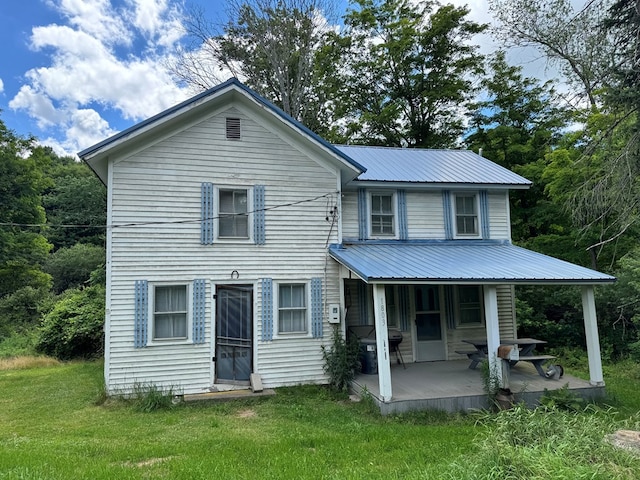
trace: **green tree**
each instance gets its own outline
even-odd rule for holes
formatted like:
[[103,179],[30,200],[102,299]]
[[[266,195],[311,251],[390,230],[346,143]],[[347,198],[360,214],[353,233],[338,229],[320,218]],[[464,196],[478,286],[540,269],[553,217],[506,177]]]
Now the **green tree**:
[[495,35],[509,47],[533,47],[539,50],[551,64],[556,65],[577,94],[577,98],[586,98],[592,107],[599,105],[598,90],[607,85],[610,79],[618,45],[608,30],[601,28],[610,0],[597,0],[589,2],[584,8],[576,10],[570,0],[489,0],[490,10],[499,25],[494,30]]
[[48,161],[48,157],[40,154],[34,147],[34,139],[20,137],[7,128],[0,120],[0,299],[26,286],[37,288],[49,286],[50,277],[41,271],[40,267],[46,258],[51,246],[41,232],[45,219],[45,212],[41,205],[41,195],[47,183],[42,171]]
[[488,61],[488,72],[481,84],[483,100],[476,103],[470,121],[470,129],[465,141],[469,149],[482,150],[482,155],[532,180],[532,189],[511,192],[512,239],[536,250],[555,255],[560,251],[574,250],[557,248],[567,244],[566,239],[559,245],[558,240],[569,233],[570,221],[568,216],[562,212],[561,206],[551,201],[545,191],[545,183],[541,177],[546,164],[545,155],[554,149],[562,136],[561,131],[569,122],[569,112],[561,106],[557,95],[549,83],[541,84],[535,79],[523,77],[521,68],[507,64],[504,52],[498,52]]
[[59,157],[47,147],[40,147],[45,149],[51,160],[46,173],[50,179],[49,186],[44,193],[42,201],[45,210],[49,225],[46,235],[56,250],[62,248],[68,248],[79,242],[103,246],[105,237],[106,211],[106,188],[87,166],[70,157]]
[[103,266],[105,262],[105,251],[103,247],[90,244],[78,243],[70,247],[64,247],[59,249],[50,255],[44,266],[45,271],[51,275],[53,279],[53,290],[57,295],[68,289],[80,287],[90,282],[92,273]]
[[202,10],[193,10],[187,25],[188,33],[194,41],[190,47],[184,50],[172,69],[178,77],[198,92],[219,84],[221,72],[228,72],[280,107],[288,114],[313,129],[320,126],[318,118],[322,98],[315,86],[317,75],[315,55],[323,40],[322,31],[327,28],[326,16],[332,16],[334,0],[226,0],[229,20],[222,28],[206,20]]
[[407,0],[355,0],[345,19],[345,32],[341,35],[333,35],[332,49],[326,56],[335,67],[327,77],[333,80],[332,87],[336,94],[336,116],[345,119],[332,133],[337,141],[398,146],[421,147],[452,147],[463,130],[463,113],[474,92],[473,75],[482,72],[482,58],[469,41],[486,27],[466,19],[469,10],[448,5],[441,6],[432,1],[414,2]]

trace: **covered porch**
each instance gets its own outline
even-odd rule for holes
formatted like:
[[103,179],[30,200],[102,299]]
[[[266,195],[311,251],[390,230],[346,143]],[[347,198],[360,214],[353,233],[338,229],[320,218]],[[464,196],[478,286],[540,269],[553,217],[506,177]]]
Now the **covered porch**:
[[[489,370],[500,385],[504,385],[503,361],[497,355],[503,339],[517,338],[515,310],[513,310],[512,335],[505,334],[505,322],[500,322],[498,291],[503,286],[514,287],[518,285],[581,285],[586,346],[589,362],[589,382],[564,376],[564,383],[554,382],[559,389],[568,379],[571,387],[589,393],[603,391],[604,387],[593,286],[614,282],[615,278],[589,269],[515,246],[508,241],[473,241],[363,242],[330,246],[329,255],[341,264],[342,278],[349,281],[356,278],[369,286],[372,298],[371,313],[374,331],[378,370],[376,375],[358,378],[356,385],[366,389],[378,402],[382,411],[396,411],[402,402],[410,402],[414,410],[422,402],[424,408],[441,408],[445,410],[480,408],[486,400],[480,372],[466,368],[454,346],[459,337],[470,330],[456,316],[462,314],[460,309],[442,307],[446,300],[442,292],[449,286],[480,286],[480,298],[476,304],[481,310],[482,320],[475,323],[485,340]],[[389,314],[385,289],[389,285],[411,286],[418,293],[426,286],[438,286],[440,305],[418,309],[416,301],[408,309],[405,333],[411,336],[414,363],[408,363],[406,369],[398,367],[390,361],[392,352],[389,341]],[[521,361],[510,373],[509,389],[530,404],[547,388],[554,388],[546,378],[540,376],[533,366]],[[440,342],[417,342],[420,329],[416,327],[424,317],[432,317]],[[420,358],[417,343],[421,343],[427,348],[438,345],[438,358]],[[419,360],[443,360],[424,362]]]
[[[483,383],[481,369],[472,370],[468,368],[469,362],[464,360],[412,363],[406,365],[406,369],[393,363],[390,367],[393,396],[390,401],[384,401],[380,393],[378,375],[358,375],[353,384],[354,393],[361,396],[366,392],[380,408],[382,414],[404,413],[409,411],[435,409],[449,412],[468,411],[476,409],[484,409],[490,407]],[[545,389],[554,390],[567,385],[572,392],[584,398],[594,399],[604,395],[604,386],[593,386],[589,381],[572,376],[570,371],[558,380],[541,378],[531,364],[521,362],[510,369],[510,387],[516,402],[524,401],[529,406],[536,406]]]

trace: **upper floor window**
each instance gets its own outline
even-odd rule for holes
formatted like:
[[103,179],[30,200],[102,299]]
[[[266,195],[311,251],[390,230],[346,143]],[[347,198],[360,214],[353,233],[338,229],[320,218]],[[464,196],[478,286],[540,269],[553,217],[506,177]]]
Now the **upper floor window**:
[[478,203],[477,195],[465,193],[467,194],[459,194],[455,195],[455,222],[456,234],[460,236],[479,236]]
[[248,192],[247,189],[227,189],[219,188],[218,217],[218,238],[249,238]]
[[395,224],[393,200],[393,194],[381,194],[371,193],[371,235],[378,235],[391,236],[395,235]]
[[153,293],[154,297],[153,306],[153,339],[164,339],[187,338],[187,325],[188,307],[187,296],[188,286],[184,285],[155,286]]

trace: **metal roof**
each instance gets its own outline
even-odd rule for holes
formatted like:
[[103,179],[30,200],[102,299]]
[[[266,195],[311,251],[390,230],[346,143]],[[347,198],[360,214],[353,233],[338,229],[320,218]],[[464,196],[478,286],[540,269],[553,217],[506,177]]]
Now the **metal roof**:
[[330,256],[367,282],[395,282],[418,281],[460,283],[579,284],[597,284],[615,282],[614,277],[577,265],[519,247],[505,241],[477,240],[479,241],[454,240],[450,241],[390,242],[369,242],[341,245],[331,245],[329,249]]
[[354,146],[336,145],[337,148],[356,162],[366,168],[366,172],[360,174],[357,180],[362,181],[437,183],[452,183],[492,185],[492,184],[525,187],[529,187],[532,183],[525,178],[469,150],[437,150],[427,149]]

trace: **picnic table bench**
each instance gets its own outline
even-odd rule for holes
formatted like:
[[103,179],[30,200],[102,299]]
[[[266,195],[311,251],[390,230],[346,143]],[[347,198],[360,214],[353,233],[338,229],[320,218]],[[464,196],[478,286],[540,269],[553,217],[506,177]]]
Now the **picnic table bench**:
[[[519,350],[517,358],[508,361],[510,366],[514,366],[520,361],[526,361],[531,363],[535,368],[539,375],[545,378],[558,378],[563,375],[562,367],[553,365],[547,370],[542,366],[545,362],[555,359],[555,356],[534,354],[534,350],[537,345],[545,344],[545,341],[531,338],[517,338],[515,339],[505,339],[501,340],[501,345],[517,345]],[[487,358],[487,343],[486,339],[469,339],[461,341],[475,346],[475,350],[456,350],[457,354],[466,355],[470,361],[469,369],[475,369],[478,363]]]

